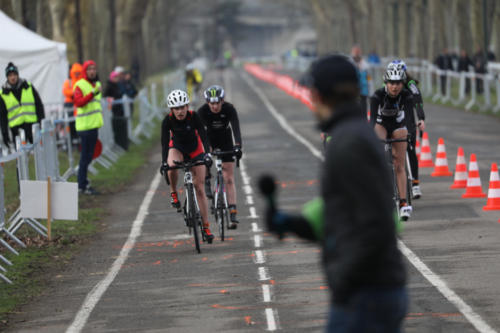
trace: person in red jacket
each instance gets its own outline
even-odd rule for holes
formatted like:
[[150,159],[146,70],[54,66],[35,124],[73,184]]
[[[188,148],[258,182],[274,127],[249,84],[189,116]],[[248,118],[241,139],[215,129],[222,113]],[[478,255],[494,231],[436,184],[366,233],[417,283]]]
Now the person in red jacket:
[[92,195],[99,193],[91,187],[87,178],[87,173],[88,167],[92,160],[98,136],[98,130],[103,124],[101,100],[102,92],[101,84],[98,80],[96,63],[90,59],[83,64],[82,78],[75,83],[73,96],[74,104],[77,110],[75,125],[76,130],[81,140],[81,151],[78,174],[78,181],[79,193]]
[[[74,114],[73,91],[75,83],[81,78],[83,68],[81,64],[75,63],[71,66],[69,78],[65,80],[63,84],[63,88],[62,90],[65,97],[64,106],[69,118],[73,117]],[[71,139],[73,140],[77,139],[77,136],[75,128],[75,121],[69,122]]]

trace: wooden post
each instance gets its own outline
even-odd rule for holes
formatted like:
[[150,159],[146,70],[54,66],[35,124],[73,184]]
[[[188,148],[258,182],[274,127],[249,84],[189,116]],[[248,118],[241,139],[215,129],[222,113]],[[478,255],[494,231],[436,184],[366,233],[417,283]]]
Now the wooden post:
[[47,230],[48,240],[51,241],[51,180],[50,175],[47,180]]

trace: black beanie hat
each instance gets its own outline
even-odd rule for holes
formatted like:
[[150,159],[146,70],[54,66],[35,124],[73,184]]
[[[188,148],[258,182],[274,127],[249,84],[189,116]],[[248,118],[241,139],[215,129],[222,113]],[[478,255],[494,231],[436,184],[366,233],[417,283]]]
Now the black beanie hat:
[[322,57],[313,62],[308,71],[301,81],[306,86],[316,88],[322,96],[327,96],[333,92],[338,85],[349,83],[359,84],[359,80],[357,70],[355,66],[349,58],[343,55],[335,54]]
[[14,73],[19,74],[18,72],[18,68],[11,62],[10,61],[5,69],[5,76],[9,76],[7,75],[11,72],[16,72]]

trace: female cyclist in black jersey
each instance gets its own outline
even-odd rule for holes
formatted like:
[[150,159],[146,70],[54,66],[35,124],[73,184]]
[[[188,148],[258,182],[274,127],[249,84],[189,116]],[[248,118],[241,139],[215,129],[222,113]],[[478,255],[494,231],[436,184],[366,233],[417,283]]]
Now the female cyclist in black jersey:
[[[169,167],[175,166],[174,161],[205,159],[210,163],[211,161],[210,155],[206,154],[209,146],[207,140],[205,129],[202,122],[196,112],[189,110],[189,98],[186,92],[179,90],[174,90],[167,96],[167,105],[171,111],[167,114],[162,123],[161,137],[162,149],[162,166],[160,171],[164,176],[167,169],[171,192],[171,205],[179,210],[180,204],[177,194],[178,173],[178,169],[169,170]],[[203,164],[192,168],[193,181],[200,210],[204,226],[204,232],[210,243],[214,237],[209,228],[208,215],[208,202],[205,194],[204,183],[206,168]]]
[[[406,139],[408,134],[406,123],[405,114],[413,109],[414,104],[411,92],[403,88],[406,77],[405,71],[391,68],[387,70],[384,76],[384,87],[375,91],[371,98],[370,105],[370,109],[372,113],[372,121],[376,134],[381,140],[392,139]],[[400,215],[403,219],[407,219],[411,216],[412,207],[407,204],[406,195],[407,191],[406,186],[407,177],[405,169],[405,162],[407,146],[407,142],[394,142],[393,145],[394,164],[396,173],[397,184],[400,195]]]
[[[198,113],[203,122],[206,127],[211,149],[219,149],[222,151],[234,151],[238,160],[242,155],[241,147],[242,145],[241,134],[237,112],[233,105],[225,101],[225,90],[220,86],[214,85],[207,88],[204,92],[206,103],[199,108]],[[222,157],[223,165],[223,175],[227,190],[228,202],[229,207],[231,224],[229,226],[230,229],[237,229],[237,224],[236,193],[234,181],[234,159],[232,156]]]
[[[406,74],[404,85],[413,95],[414,103],[415,106],[413,110],[407,114],[406,118],[407,122],[407,127],[410,137],[410,143],[407,148],[412,175],[413,177],[412,192],[413,198],[417,199],[421,197],[422,193],[420,189],[418,159],[416,153],[417,126],[421,134],[425,129],[425,114],[423,108],[423,101],[421,93],[418,87],[418,80],[415,79],[408,74],[406,64],[400,59],[392,61],[388,66],[388,70],[390,68],[394,69],[395,68],[403,70]],[[417,122],[415,122],[415,111],[416,111]]]

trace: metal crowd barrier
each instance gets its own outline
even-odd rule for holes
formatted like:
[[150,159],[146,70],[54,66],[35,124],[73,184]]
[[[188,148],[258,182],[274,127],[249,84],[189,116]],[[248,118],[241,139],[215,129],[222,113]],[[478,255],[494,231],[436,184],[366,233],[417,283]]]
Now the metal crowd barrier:
[[[448,70],[441,70],[426,60],[416,59],[405,59],[408,66],[408,72],[415,76],[419,81],[419,86],[423,96],[431,98],[433,102],[450,103],[456,106],[461,106],[468,110],[476,107],[481,111],[491,111],[497,114],[500,110],[500,63],[489,63],[488,66],[489,73],[481,74],[471,70],[467,72],[459,72]],[[383,58],[380,65],[368,64],[368,69],[371,79],[369,82],[370,91],[370,95],[379,87],[383,84],[382,78],[388,62],[395,58]],[[302,72],[306,70],[314,59],[309,57],[298,57],[291,60],[287,60],[284,65],[286,69],[296,70]],[[441,78],[446,81],[444,93],[441,88]],[[477,88],[482,84],[482,92],[478,93]]]
[[[34,156],[35,180],[47,180],[49,176],[53,181],[67,181],[70,176],[77,173],[78,167],[75,163],[73,156],[74,143],[71,138],[69,124],[76,119],[68,115],[72,110],[59,105],[46,105],[46,119],[42,120],[41,125],[33,124],[33,144],[26,143],[24,131],[20,130],[20,135],[15,138],[15,150],[9,150],[4,144],[0,144],[0,244],[5,250],[15,255],[20,254],[15,247],[23,248],[27,246],[15,234],[25,225],[44,237],[47,237],[47,228],[41,223],[35,219],[21,217],[20,207],[8,218],[6,217],[5,200],[4,163],[16,160],[18,179],[18,189],[21,180],[29,180],[29,165],[30,155]],[[155,123],[164,116],[164,109],[158,98],[158,88],[155,83],[149,87],[143,88],[135,99],[131,99],[126,96],[111,103],[122,103],[124,108],[124,116],[127,120],[127,129],[129,140],[136,144],[141,143],[141,137],[151,138]],[[111,121],[112,114],[110,105],[108,100],[102,99],[104,125],[99,130],[99,138],[103,147],[101,155],[91,163],[88,170],[92,173],[99,173],[94,164],[98,164],[109,169],[125,151],[115,143]],[[179,70],[165,76],[162,83],[163,87],[162,92],[164,96],[174,89],[185,89],[184,71]],[[7,270],[4,266],[11,266],[12,262],[0,253],[0,279],[8,283],[13,283],[5,274]],[[61,176],[59,164],[59,154],[63,150],[68,156],[69,167]],[[132,118],[132,106],[135,102],[139,113],[138,120],[135,124]]]

